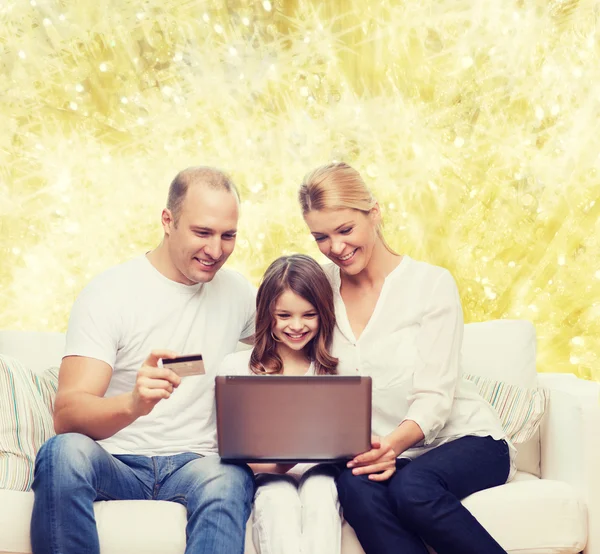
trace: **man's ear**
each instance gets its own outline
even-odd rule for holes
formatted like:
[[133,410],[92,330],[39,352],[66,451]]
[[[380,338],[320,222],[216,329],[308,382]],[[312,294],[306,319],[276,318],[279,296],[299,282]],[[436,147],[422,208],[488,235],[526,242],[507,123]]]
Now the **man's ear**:
[[175,226],[175,221],[172,212],[167,208],[163,208],[161,216],[161,221],[162,225],[165,235],[170,235],[171,231]]

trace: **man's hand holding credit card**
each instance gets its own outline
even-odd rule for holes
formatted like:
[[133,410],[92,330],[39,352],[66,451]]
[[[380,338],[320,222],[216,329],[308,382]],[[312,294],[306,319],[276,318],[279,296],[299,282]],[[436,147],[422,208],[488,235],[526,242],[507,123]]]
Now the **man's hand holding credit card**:
[[184,377],[198,375],[205,375],[205,369],[202,355],[198,354],[196,355],[190,355],[172,358],[160,358],[158,362],[158,366],[171,370],[180,377]]

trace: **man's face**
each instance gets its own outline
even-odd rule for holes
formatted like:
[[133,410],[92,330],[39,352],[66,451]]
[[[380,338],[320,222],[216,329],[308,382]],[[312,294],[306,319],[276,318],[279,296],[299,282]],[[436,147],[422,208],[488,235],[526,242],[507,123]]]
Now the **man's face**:
[[191,184],[183,201],[180,215],[176,226],[168,210],[163,211],[163,223],[169,255],[174,270],[174,280],[188,285],[210,282],[234,250],[239,214],[238,201],[233,193],[223,190],[215,190],[200,184]]

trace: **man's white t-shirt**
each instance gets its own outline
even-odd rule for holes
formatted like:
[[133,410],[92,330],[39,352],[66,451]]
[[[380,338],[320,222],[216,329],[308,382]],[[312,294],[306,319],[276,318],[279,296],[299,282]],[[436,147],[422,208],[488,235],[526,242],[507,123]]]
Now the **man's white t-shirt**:
[[137,372],[153,349],[169,349],[181,355],[203,354],[206,375],[185,377],[169,399],[161,400],[148,415],[141,417],[111,437],[97,442],[112,454],[167,455],[189,452],[205,455],[217,452],[214,404],[214,377],[224,357],[235,350],[239,340],[254,334],[255,290],[241,274],[227,269],[220,269],[211,282],[189,286],[172,281],[160,273],[144,255],[108,270],[94,278],[79,295],[72,309],[67,333],[65,356],[83,356],[104,361],[114,369],[105,398],[133,391]]

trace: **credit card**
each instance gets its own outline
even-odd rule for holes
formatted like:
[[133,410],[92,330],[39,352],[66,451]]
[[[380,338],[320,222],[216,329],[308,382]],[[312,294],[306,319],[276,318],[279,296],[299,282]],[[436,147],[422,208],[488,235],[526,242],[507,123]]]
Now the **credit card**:
[[159,359],[159,367],[163,367],[171,370],[181,377],[206,374],[202,355],[190,355],[168,359]]

